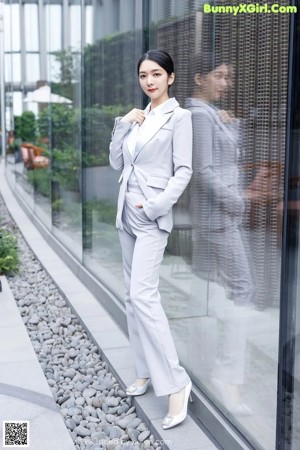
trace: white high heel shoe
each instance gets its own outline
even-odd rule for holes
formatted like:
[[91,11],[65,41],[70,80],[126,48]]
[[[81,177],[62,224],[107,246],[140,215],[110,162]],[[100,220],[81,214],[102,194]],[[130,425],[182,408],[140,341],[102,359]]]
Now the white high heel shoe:
[[148,379],[143,386],[138,386],[134,383],[128,387],[126,389],[126,394],[129,396],[139,396],[145,394],[147,390],[150,383],[150,378],[148,378]]
[[187,410],[188,400],[192,401],[191,393],[192,385],[191,381],[185,386],[184,391],[184,402],[183,407],[180,413],[173,416],[169,414],[166,415],[162,422],[162,425],[163,429],[168,429],[173,427],[184,421],[187,415]]
[[230,391],[228,384],[216,378],[212,377],[211,379],[211,383],[214,387],[218,395],[221,402],[230,413],[234,415],[241,416],[248,416],[253,414],[252,410],[247,404],[243,402],[239,398],[233,398]]

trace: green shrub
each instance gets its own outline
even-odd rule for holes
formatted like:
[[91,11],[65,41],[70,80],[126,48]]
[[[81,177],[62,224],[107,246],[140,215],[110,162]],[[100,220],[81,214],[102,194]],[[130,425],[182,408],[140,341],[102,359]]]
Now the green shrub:
[[22,140],[22,120],[21,116],[14,116],[14,132],[15,139],[19,139]]
[[14,116],[14,134],[15,140],[26,142],[34,143],[37,138],[37,130],[36,119],[34,113],[30,111],[24,111],[21,116]]
[[37,192],[42,195],[46,197],[50,197],[51,193],[51,171],[49,167],[47,168],[41,168],[29,171],[28,170],[27,176],[27,180],[34,186],[35,192]]
[[36,121],[34,113],[30,111],[24,111],[21,116],[21,121],[20,125],[21,129],[20,128],[21,139],[26,142],[35,142],[36,138]]
[[17,240],[15,236],[10,232],[4,229],[0,229],[0,274],[5,274],[18,271],[19,265],[19,252],[17,244]]
[[78,130],[80,130],[80,111],[70,107],[65,104],[51,104],[41,111],[38,118],[37,123],[40,136],[46,137],[50,137],[51,147],[62,150],[69,147],[78,147]]

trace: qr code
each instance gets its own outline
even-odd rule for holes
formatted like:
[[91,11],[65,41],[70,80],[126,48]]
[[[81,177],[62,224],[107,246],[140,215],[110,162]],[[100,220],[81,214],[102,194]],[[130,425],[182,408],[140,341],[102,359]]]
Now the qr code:
[[3,447],[29,447],[29,421],[3,421]]

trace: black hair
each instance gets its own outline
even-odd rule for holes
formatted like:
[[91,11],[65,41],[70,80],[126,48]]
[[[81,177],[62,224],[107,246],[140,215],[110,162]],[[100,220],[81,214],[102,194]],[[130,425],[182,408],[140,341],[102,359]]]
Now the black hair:
[[194,75],[199,74],[202,76],[206,75],[217,68],[218,67],[223,64],[227,65],[231,65],[233,63],[228,59],[226,58],[221,55],[218,55],[214,52],[204,52],[200,54],[202,55],[196,55],[194,61],[194,66],[193,73]]
[[158,49],[151,49],[153,50],[148,50],[139,60],[137,64],[137,72],[139,76],[139,70],[141,65],[143,61],[148,60],[155,62],[160,66],[170,75],[174,72],[174,65],[173,61],[171,57],[166,51]]

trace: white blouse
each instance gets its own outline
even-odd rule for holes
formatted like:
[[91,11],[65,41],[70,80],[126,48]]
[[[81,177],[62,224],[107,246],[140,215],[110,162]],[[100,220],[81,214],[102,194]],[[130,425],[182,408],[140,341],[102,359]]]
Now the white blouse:
[[133,157],[135,151],[137,142],[140,137],[150,128],[151,128],[154,122],[161,113],[161,109],[165,102],[151,110],[150,109],[151,104],[148,104],[144,111],[145,119],[142,124],[136,123],[130,132],[128,136],[127,142],[128,148]]

